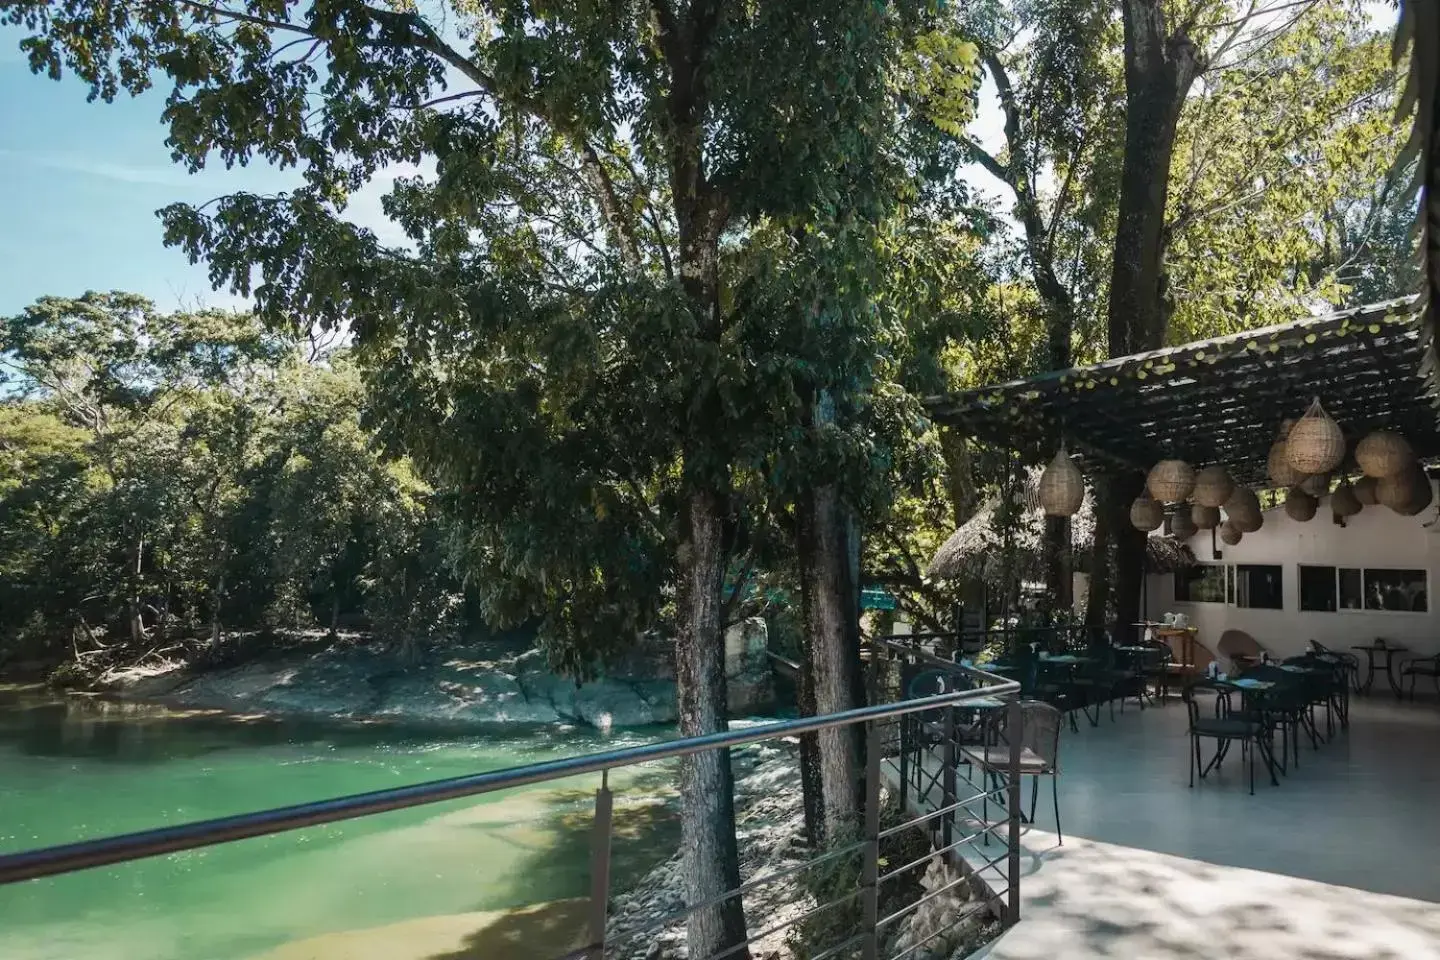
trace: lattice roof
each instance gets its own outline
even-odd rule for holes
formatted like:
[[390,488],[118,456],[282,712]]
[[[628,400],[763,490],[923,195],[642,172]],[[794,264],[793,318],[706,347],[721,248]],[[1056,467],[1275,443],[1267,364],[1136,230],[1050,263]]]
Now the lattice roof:
[[1049,459],[1062,438],[1092,466],[1102,463],[1146,469],[1164,457],[1179,457],[1197,465],[1223,462],[1241,482],[1264,485],[1266,457],[1283,419],[1300,417],[1315,396],[1345,431],[1352,444],[1370,430],[1383,427],[1402,431],[1422,458],[1440,458],[1440,428],[1431,378],[1429,341],[1413,297],[1170,348],[928,399],[931,417],[988,442],[1015,450],[1032,463]]

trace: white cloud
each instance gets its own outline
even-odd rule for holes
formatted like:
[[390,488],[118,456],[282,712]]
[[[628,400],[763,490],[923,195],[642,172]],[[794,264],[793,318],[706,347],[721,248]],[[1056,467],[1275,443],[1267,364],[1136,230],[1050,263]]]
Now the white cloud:
[[187,186],[193,182],[185,170],[177,165],[127,165],[80,155],[34,152],[0,148],[0,155],[47,169],[78,174],[130,184],[170,186]]

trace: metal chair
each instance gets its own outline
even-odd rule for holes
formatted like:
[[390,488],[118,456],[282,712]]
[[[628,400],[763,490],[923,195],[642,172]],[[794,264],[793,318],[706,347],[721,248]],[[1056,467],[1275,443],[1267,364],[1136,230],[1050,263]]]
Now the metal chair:
[[1224,669],[1229,676],[1236,676],[1244,669],[1262,661],[1264,653],[1263,649],[1254,638],[1244,631],[1236,629],[1227,629],[1221,635],[1216,648],[1221,659],[1229,663]]
[[[1058,840],[1063,844],[1058,798],[1058,753],[1062,714],[1056,707],[1042,701],[1022,701],[1021,706],[1021,729],[1019,739],[1021,776],[1032,776],[1032,792],[1028,822],[1033,823],[1037,803],[1039,779],[1043,776],[1050,776]],[[965,748],[961,751],[965,759],[996,779],[1009,772],[1013,732],[1002,726],[998,732],[997,743]],[[988,805],[985,816],[988,821]]]
[[[1212,769],[1220,766],[1232,742],[1240,741],[1242,749],[1242,762],[1248,765],[1250,795],[1254,795],[1254,765],[1256,752],[1261,752],[1266,758],[1273,785],[1279,786],[1275,776],[1273,757],[1269,751],[1267,726],[1253,717],[1237,713],[1232,716],[1228,708],[1228,697],[1217,698],[1217,708],[1222,712],[1217,717],[1201,717],[1198,703],[1194,700],[1194,684],[1185,688],[1183,695],[1189,717],[1189,733],[1191,741],[1190,774],[1190,788],[1195,786],[1196,772],[1202,781]],[[1216,754],[1202,769],[1200,739],[1216,740]]]
[[1430,676],[1436,688],[1437,696],[1440,696],[1440,655],[1427,657],[1415,658],[1408,661],[1403,665],[1400,673],[1402,686],[1407,676],[1409,680],[1409,695],[1411,700],[1415,700],[1415,686],[1416,678],[1420,676]]

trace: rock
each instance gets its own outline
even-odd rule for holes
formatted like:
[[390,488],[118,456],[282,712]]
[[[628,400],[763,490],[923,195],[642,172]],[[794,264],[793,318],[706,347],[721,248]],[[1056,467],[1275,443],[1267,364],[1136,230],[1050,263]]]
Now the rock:
[[772,666],[768,656],[768,631],[764,618],[752,617],[735,624],[727,629],[725,635],[725,669],[727,677],[728,709],[733,714],[755,713],[764,710],[773,704],[775,698]]
[[[677,717],[673,642],[647,637],[605,677],[579,684],[550,670],[542,650],[518,648],[513,642],[490,641],[440,646],[422,652],[418,660],[403,658],[395,645],[342,642],[318,650],[298,649],[281,657],[189,675],[180,671],[137,679],[119,692],[131,699],[160,699],[181,705],[224,709],[240,712],[275,712],[327,717],[380,718],[441,724],[572,723],[603,729],[674,723]],[[741,714],[763,709],[774,700],[764,621],[757,618],[735,625],[727,634],[727,670],[734,713]]]
[[[957,946],[972,938],[988,917],[989,909],[985,901],[970,901],[970,882],[962,881],[944,892],[922,903],[903,924],[896,946],[896,952],[914,948],[914,955],[939,960],[947,960]],[[960,875],[938,855],[931,860],[920,883],[927,896],[959,879]]]

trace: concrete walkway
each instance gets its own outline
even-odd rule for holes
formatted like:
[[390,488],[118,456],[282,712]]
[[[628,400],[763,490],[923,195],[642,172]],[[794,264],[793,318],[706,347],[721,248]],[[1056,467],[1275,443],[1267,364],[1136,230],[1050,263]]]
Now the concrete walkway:
[[[1351,729],[1313,751],[1307,743],[1299,765],[1275,787],[1260,775],[1252,797],[1238,761],[1189,788],[1187,717],[1180,703],[1102,719],[1100,726],[1061,733],[1060,811],[1065,840],[1058,847],[1048,784],[1042,780],[1036,826],[1023,837],[1021,923],[980,954],[994,960],[1199,960],[1340,960],[1440,960],[1440,707],[1432,701],[1400,704],[1379,695],[1353,702]],[[1028,808],[1030,782],[1023,784]]]
[[1440,960],[1440,906],[1430,902],[1349,888],[1268,872],[1216,865],[1141,849],[1070,837],[1059,847],[1054,835],[1036,831],[1026,836],[1021,885],[1021,922],[978,955],[993,960],[1120,960],[1210,960]]

